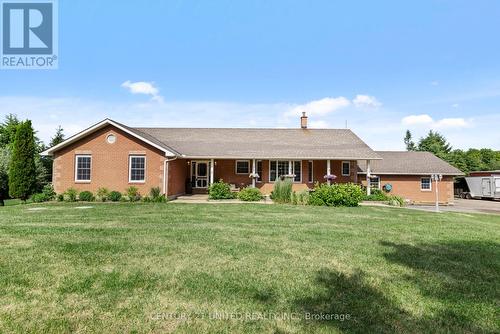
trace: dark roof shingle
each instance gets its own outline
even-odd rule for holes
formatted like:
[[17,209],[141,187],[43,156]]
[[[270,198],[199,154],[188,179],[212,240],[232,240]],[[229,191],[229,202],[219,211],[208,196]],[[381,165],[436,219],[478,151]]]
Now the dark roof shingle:
[[[428,175],[436,173],[446,175],[463,175],[462,172],[448,163],[429,152],[401,151],[375,151],[383,160],[371,161],[371,170],[373,174],[418,175]],[[366,161],[362,160],[358,162],[358,173],[365,174],[366,172]]]
[[378,155],[365,143],[349,129],[260,129],[238,128],[130,128],[158,141],[167,147],[187,157],[222,158],[263,158],[318,159],[344,159],[348,160],[369,159],[380,159]]

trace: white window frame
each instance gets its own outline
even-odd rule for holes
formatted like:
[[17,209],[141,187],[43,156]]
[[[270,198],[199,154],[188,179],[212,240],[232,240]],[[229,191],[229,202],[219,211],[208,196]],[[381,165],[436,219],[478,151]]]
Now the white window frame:
[[[376,189],[380,190],[381,188],[381,181],[380,176],[376,176],[378,177],[371,177],[369,180],[370,184],[369,182],[369,185],[371,189]],[[378,186],[376,187],[372,187],[371,182],[372,179],[376,179],[374,178],[378,179]]]
[[[350,176],[351,174],[350,175],[351,169],[351,165],[350,161],[342,161],[341,166],[341,175],[344,176]],[[348,164],[348,170],[349,170],[348,174],[344,174],[344,164]]]
[[291,164],[292,169],[292,173],[296,174],[295,173],[294,168],[294,163],[296,162],[300,162],[300,180],[298,181],[293,180],[293,183],[302,183],[303,177],[303,171],[302,160],[291,160],[277,159],[273,159],[268,161],[269,163],[269,167],[268,169],[269,173],[268,178],[270,183],[274,183],[275,181],[276,180],[271,180],[271,162],[274,161],[276,162],[276,168],[279,161],[288,161],[289,165]]
[[[146,182],[147,174],[146,176],[147,170],[147,160],[146,155],[129,155],[129,168],[128,166],[129,174],[129,178],[128,182],[131,183],[144,183]],[[144,158],[144,179],[142,180],[133,180],[131,179],[132,163],[132,158]]]
[[[75,183],[90,183],[92,178],[92,155],[90,154],[78,154],[76,155],[75,156],[74,176]],[[78,177],[78,158],[82,158],[80,157],[86,157],[90,158],[90,179],[88,180],[79,180]]]
[[[311,179],[309,179],[309,174],[308,174],[307,178],[308,176],[308,183],[313,183],[314,181],[314,161],[312,160],[308,160],[308,169],[309,173],[311,173]],[[310,162],[310,166],[309,165]],[[309,168],[310,167],[310,170]]]
[[[428,192],[432,191],[432,178],[430,177],[421,177],[420,182],[420,190],[424,192]],[[422,186],[422,180],[424,179],[429,179],[429,189],[423,189]]]
[[[249,175],[251,172],[250,160],[235,160],[235,174],[238,175]],[[246,162],[248,165],[248,172],[243,173],[239,173],[238,170],[238,163],[240,162]]]

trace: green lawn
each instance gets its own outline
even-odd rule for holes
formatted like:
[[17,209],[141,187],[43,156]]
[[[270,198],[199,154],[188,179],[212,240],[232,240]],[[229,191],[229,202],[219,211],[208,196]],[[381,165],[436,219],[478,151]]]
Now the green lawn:
[[[333,208],[246,204],[173,204],[79,203],[75,204],[19,205],[0,208],[0,332],[81,332],[278,333],[320,333],[431,332],[500,332],[500,216],[451,213],[438,214],[402,209],[361,207],[357,208]],[[309,319],[308,314],[318,316],[331,314],[348,318],[343,320]],[[83,205],[92,205],[90,209],[74,208]],[[218,319],[221,315],[232,319]]]

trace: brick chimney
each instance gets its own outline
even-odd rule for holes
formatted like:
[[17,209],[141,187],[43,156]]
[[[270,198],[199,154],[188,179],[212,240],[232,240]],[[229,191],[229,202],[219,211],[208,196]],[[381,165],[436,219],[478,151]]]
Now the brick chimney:
[[302,112],[302,115],[300,119],[301,128],[303,129],[307,129],[308,117],[306,116],[306,112]]

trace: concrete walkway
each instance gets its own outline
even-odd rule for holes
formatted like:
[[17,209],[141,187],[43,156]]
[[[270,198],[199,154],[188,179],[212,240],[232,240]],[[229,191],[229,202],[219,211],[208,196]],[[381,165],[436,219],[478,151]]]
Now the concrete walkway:
[[[454,205],[446,206],[440,206],[440,211],[447,212],[458,212],[475,213],[479,213],[500,214],[500,201],[484,200],[477,200],[473,199],[469,200],[465,199],[454,199]],[[431,205],[410,205],[412,206],[407,206],[407,208],[425,211],[435,211],[435,206]]]
[[186,195],[180,196],[175,199],[170,203],[186,203],[197,204],[201,203],[208,204],[223,204],[221,203],[230,204],[242,204],[246,203],[263,204],[273,204],[272,200],[268,199],[267,198],[258,202],[249,202],[241,201],[237,199],[215,200],[209,200],[208,195],[206,194],[195,194],[193,195]]

